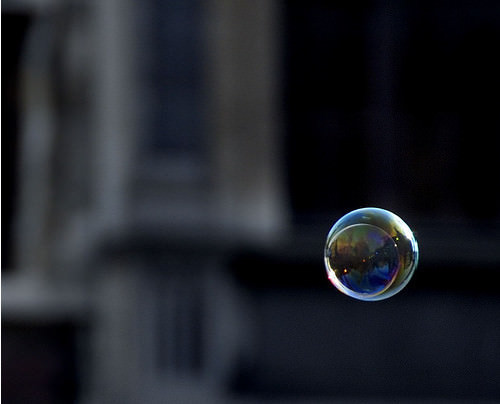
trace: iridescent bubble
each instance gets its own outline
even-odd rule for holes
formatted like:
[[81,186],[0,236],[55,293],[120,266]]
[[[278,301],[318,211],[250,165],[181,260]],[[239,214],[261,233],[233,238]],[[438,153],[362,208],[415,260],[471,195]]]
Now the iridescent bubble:
[[379,208],[364,208],[350,212],[338,220],[331,229],[327,238],[324,254],[325,264],[328,276],[330,280],[338,290],[350,296],[361,300],[370,301],[382,300],[390,297],[402,290],[410,280],[418,263],[418,244],[411,230],[403,220],[393,213]]

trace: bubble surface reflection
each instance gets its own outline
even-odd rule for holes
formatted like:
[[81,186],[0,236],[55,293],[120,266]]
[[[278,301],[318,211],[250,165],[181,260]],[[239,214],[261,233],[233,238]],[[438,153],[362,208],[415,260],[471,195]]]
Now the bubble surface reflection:
[[346,294],[357,299],[368,301],[382,300],[390,297],[402,290],[410,280],[418,263],[418,245],[412,231],[404,221],[392,212],[378,208],[364,208],[350,212],[338,220],[331,229],[327,238],[324,254],[325,265],[329,279],[336,288]]

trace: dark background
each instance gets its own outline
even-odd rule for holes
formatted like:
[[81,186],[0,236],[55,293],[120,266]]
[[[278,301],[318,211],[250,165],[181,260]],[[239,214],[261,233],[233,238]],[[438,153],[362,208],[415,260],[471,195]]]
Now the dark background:
[[[242,290],[253,308],[253,355],[238,362],[224,386],[233,398],[263,400],[313,399],[394,400],[500,400],[500,204],[498,155],[500,148],[500,57],[500,3],[493,1],[460,2],[442,1],[392,1],[279,1],[280,23],[275,29],[280,35],[278,83],[281,118],[279,166],[285,174],[285,197],[291,215],[287,243],[252,246],[231,243],[222,248],[227,276]],[[203,61],[199,41],[202,10],[199,2],[168,3],[180,13],[174,14],[159,1],[148,1],[153,21],[142,40],[147,43],[140,66],[144,73],[144,92],[149,100],[144,117],[146,136],[138,148],[160,156],[167,151],[202,159],[211,139],[203,134],[203,120],[191,118],[183,108],[202,114],[203,98],[196,94],[203,80]],[[363,206],[376,206],[394,211],[414,229],[421,249],[421,263],[406,290],[386,301],[368,304],[344,297],[329,285],[323,270],[322,249],[329,227],[344,213]],[[41,402],[71,402],[80,398],[85,387],[80,348],[93,321],[28,321],[7,316],[2,325],[2,391],[8,403],[41,396]],[[14,231],[19,184],[17,171],[21,140],[19,102],[19,60],[33,13],[2,10],[2,269],[5,275],[15,273]],[[152,236],[135,234],[111,245],[112,254],[160,255],[165,253],[165,242]],[[211,243],[191,246],[189,237],[169,246],[178,256],[195,247],[203,252],[211,249]],[[193,351],[193,368],[203,367],[203,352]],[[177,102],[187,87],[195,93],[183,105]],[[151,279],[156,279],[158,264],[150,264]],[[182,83],[171,87],[172,77],[182,77]],[[177,49],[176,32],[185,47]],[[162,105],[177,104],[162,114]],[[189,314],[195,318],[203,316],[203,311]],[[178,125],[184,136],[175,135]]]

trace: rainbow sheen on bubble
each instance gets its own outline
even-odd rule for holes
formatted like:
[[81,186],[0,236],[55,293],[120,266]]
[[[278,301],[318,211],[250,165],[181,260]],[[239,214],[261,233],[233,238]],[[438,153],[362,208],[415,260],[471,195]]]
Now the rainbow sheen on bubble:
[[330,280],[336,288],[347,295],[360,300],[373,301],[389,298],[403,289],[410,280],[417,266],[419,254],[417,242],[411,230],[405,222],[392,212],[378,208],[363,208],[351,212],[339,219],[333,226],[328,235],[325,247],[324,257],[327,273]]

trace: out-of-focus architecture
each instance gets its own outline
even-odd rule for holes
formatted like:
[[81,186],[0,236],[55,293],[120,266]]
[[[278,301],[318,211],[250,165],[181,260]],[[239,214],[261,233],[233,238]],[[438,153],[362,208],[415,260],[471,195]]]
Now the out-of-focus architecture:
[[[488,281],[498,275],[499,208],[497,194],[487,196],[488,221],[477,208],[478,179],[465,176],[486,171],[498,180],[490,149],[470,140],[469,127],[475,116],[482,131],[498,129],[497,118],[464,102],[448,103],[446,96],[428,105],[424,87],[416,85],[404,93],[414,71],[406,65],[422,54],[417,39],[422,29],[415,15],[449,15],[446,6],[391,5],[381,0],[356,8],[342,3],[208,0],[21,0],[2,2],[3,27],[17,27],[15,41],[2,45],[13,57],[12,92],[7,94],[9,131],[11,193],[6,196],[8,259],[2,278],[3,363],[2,392],[7,402],[149,403],[306,402],[335,399],[346,401],[500,399],[500,301],[497,287]],[[353,302],[329,289],[322,265],[323,242],[330,225],[347,209],[376,204],[394,210],[414,224],[422,255],[421,265],[407,291],[383,303]],[[445,28],[432,30],[446,45],[455,43],[458,56],[471,31],[500,19],[500,11],[485,2],[467,24],[460,19],[461,7]],[[460,176],[472,188],[474,198],[455,181]],[[487,37],[493,45],[498,31]]]
[[82,375],[81,396],[82,402],[220,402],[234,362],[250,348],[241,345],[250,332],[245,309],[226,272],[227,252],[245,245],[263,245],[277,242],[286,228],[288,216],[283,191],[283,177],[278,138],[280,128],[277,75],[279,38],[275,28],[279,15],[273,2],[125,1],[41,1],[5,2],[4,12],[30,17],[20,55],[19,86],[19,201],[13,226],[15,269],[3,277],[3,320],[52,324],[69,323],[78,329],[77,362],[86,364],[77,370]]

